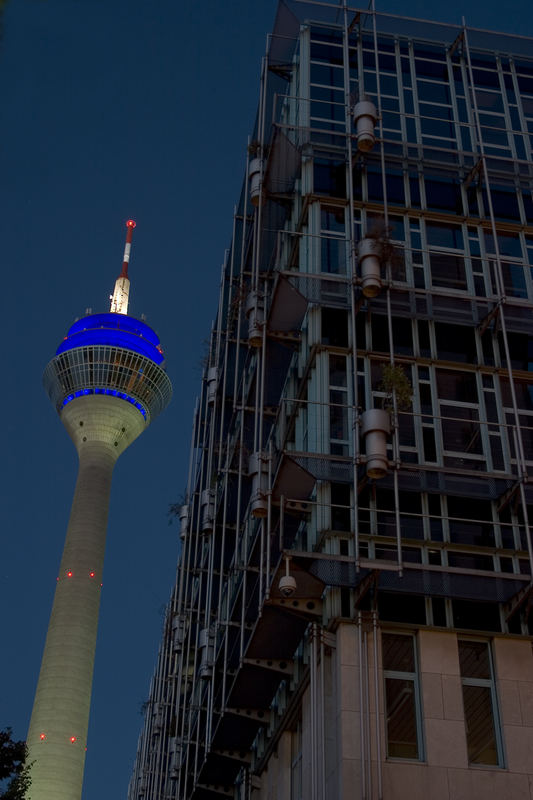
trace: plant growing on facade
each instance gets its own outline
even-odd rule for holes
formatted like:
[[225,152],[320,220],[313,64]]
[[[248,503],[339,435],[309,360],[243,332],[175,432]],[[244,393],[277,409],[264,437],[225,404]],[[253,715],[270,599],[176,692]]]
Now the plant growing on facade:
[[390,264],[393,273],[399,272],[403,262],[402,255],[391,241],[392,229],[391,225],[386,225],[384,217],[378,217],[372,221],[368,232],[365,238],[374,240],[376,244],[376,249],[379,253],[380,259],[383,264]]
[[366,464],[367,474],[370,478],[377,479],[383,478],[388,473],[387,439],[391,431],[391,416],[394,406],[394,398],[396,402],[396,410],[407,410],[411,405],[412,393],[412,386],[402,366],[388,363],[382,366],[382,378],[378,388],[385,395],[382,401],[382,408],[372,408],[365,411],[361,417],[361,435],[365,439],[367,460]]
[[259,156],[261,151],[261,145],[259,141],[253,139],[250,143],[247,148],[248,154],[253,158]]
[[411,383],[402,366],[395,364],[388,363],[382,366],[382,377],[378,389],[385,394],[382,403],[382,408],[390,412],[393,410],[395,396],[397,410],[403,411],[407,410],[411,407],[412,401],[413,391]]

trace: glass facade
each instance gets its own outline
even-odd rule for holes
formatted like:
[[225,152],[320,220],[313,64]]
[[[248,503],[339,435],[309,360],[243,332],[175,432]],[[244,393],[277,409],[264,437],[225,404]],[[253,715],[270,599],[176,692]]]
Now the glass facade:
[[[286,0],[271,41],[251,155],[254,161],[241,195],[193,431],[190,478],[180,516],[182,553],[129,798],[207,798],[216,785],[229,796],[267,798],[253,781],[271,768],[270,757],[299,719],[313,754],[295,793],[323,800],[327,795],[327,701],[330,677],[325,665],[335,647],[328,637],[343,624],[356,631],[360,700],[364,796],[371,797],[372,760],[427,762],[417,632],[439,630],[454,638],[466,734],[464,764],[504,765],[490,637],[526,637],[533,633],[529,600],[532,552],[529,524],[533,499],[527,476],[533,465],[532,321],[533,283],[533,63],[530,40],[364,12]],[[480,648],[488,673],[471,674],[471,649]],[[166,739],[180,742],[180,755],[170,776]],[[383,732],[373,729],[371,706],[384,715]],[[152,717],[156,706],[164,721],[157,741]],[[241,759],[227,755],[228,747],[241,751]],[[302,716],[305,692],[311,710]]]

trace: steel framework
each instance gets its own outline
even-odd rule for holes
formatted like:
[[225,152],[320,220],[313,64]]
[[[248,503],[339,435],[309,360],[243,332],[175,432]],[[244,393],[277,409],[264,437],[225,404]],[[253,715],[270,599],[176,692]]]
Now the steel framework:
[[[530,39],[398,17],[331,3],[282,1],[262,62],[258,118],[247,151],[247,174],[233,221],[232,243],[222,267],[219,305],[194,418],[187,493],[180,514],[182,550],[129,791],[129,800],[270,796],[260,779],[287,729],[296,742],[303,726],[311,758],[309,775],[299,777],[297,756],[290,763],[291,797],[333,798],[327,752],[327,707],[332,681],[327,659],[337,646],[335,631],[347,619],[356,627],[359,670],[361,772],[358,798],[383,797],[384,740],[371,721],[372,709],[380,709],[378,631],[385,623],[527,636],[533,632],[530,614],[533,554],[528,518],[533,497],[528,477],[533,461],[533,405],[529,355],[533,293],[533,64]],[[364,415],[381,404],[388,415],[382,478],[366,472],[372,456]],[[376,106],[373,148],[361,147],[354,107],[369,100]],[[360,242],[370,239],[379,266],[368,291]],[[413,401],[400,404],[399,373],[407,377]],[[302,696],[309,693],[309,718],[302,721]],[[383,381],[387,364],[392,386]]]

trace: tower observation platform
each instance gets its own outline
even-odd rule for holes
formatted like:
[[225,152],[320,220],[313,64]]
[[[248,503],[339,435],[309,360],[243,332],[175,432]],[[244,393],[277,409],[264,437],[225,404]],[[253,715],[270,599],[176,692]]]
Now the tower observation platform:
[[78,320],[71,326],[64,340],[57,349],[55,358],[50,361],[45,370],[43,379],[45,388],[58,413],[68,404],[77,398],[96,395],[117,397],[130,403],[142,414],[147,424],[157,416],[168,404],[171,394],[170,381],[164,369],[164,357],[158,337],[152,329],[144,322],[122,314],[110,313],[90,314]]
[[143,321],[128,316],[129,279],[127,272],[134,221],[127,222],[128,231],[122,272],[116,282],[109,313],[91,314],[75,321],[44,371],[44,386],[78,452],[79,470],[36,693],[27,741],[31,771],[31,800],[80,800],[82,789],[109,502],[113,469],[118,457],[148,426],[170,401],[172,392],[158,335]]

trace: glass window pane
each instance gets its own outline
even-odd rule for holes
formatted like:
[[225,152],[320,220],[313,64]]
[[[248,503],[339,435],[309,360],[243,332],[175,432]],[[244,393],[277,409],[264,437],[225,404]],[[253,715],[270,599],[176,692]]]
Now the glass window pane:
[[463,685],[463,696],[469,763],[495,765],[499,764],[494,725],[491,691],[490,687]]
[[345,356],[330,354],[329,361],[329,382],[331,386],[342,387],[347,387],[347,381],[346,360]]
[[480,454],[482,453],[481,431],[478,422],[478,413],[476,409],[441,404],[441,420],[444,449],[449,451]]
[[410,680],[386,678],[386,687],[387,729],[387,753],[390,758],[418,758],[416,712],[414,690],[414,682]]
[[383,667],[386,670],[406,672],[415,672],[414,645],[413,638],[409,636],[397,634],[382,634]]
[[460,226],[446,225],[434,222],[426,222],[426,232],[429,246],[433,246],[460,249],[464,248],[462,230]]
[[463,256],[441,253],[430,252],[430,258],[432,281],[433,285],[464,291],[467,287],[464,261]]
[[489,657],[488,646],[486,642],[481,642],[464,640],[459,642],[460,671],[463,678],[467,678],[490,679],[491,675]]
[[436,373],[438,393],[439,398],[445,400],[478,403],[476,378],[475,373],[439,369]]
[[346,272],[346,247],[343,239],[336,238],[322,237],[321,242],[321,271],[333,274],[341,274]]
[[321,229],[330,231],[336,233],[345,234],[344,207],[335,207],[321,206]]

